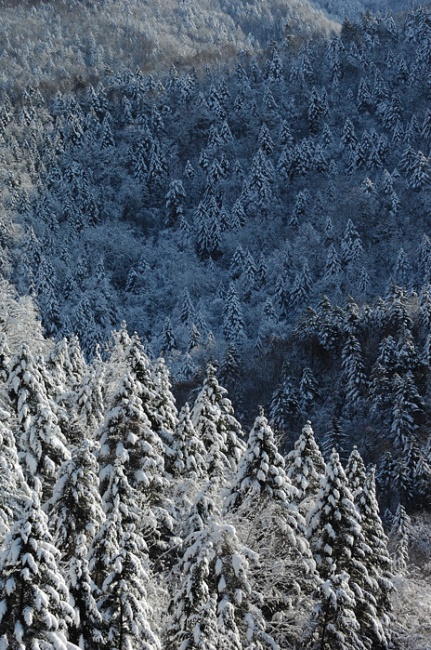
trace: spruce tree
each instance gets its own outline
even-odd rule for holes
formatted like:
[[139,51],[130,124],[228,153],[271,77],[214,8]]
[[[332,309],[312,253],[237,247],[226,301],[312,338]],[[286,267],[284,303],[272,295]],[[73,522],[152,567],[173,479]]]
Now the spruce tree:
[[296,500],[299,506],[300,511],[305,515],[312,506],[316,498],[320,487],[320,483],[325,473],[325,462],[314,437],[314,433],[309,420],[302,429],[301,434],[295,443],[294,449],[287,455],[287,475],[297,492]]
[[226,510],[235,511],[245,503],[252,509],[255,503],[268,497],[272,500],[277,500],[286,504],[289,503],[294,492],[286,474],[284,459],[278,451],[273,432],[262,412],[255,420],[247,441],[247,446],[240,460],[235,478],[226,501]]
[[[362,528],[362,521],[347,483],[347,478],[339,460],[338,452],[333,452],[326,467],[326,473],[322,480],[320,492],[313,509],[307,515],[308,535],[319,573],[325,585],[318,620],[324,623],[323,634],[327,634],[336,623],[338,616],[334,610],[334,601],[326,597],[326,590],[332,590],[335,594],[345,575],[353,596],[349,598],[351,608],[356,618],[358,635],[347,648],[369,647],[376,637],[380,643],[385,639],[385,632],[377,613],[378,607],[375,595],[378,590],[378,586],[375,576],[368,572],[367,564],[371,557],[371,550],[366,542]],[[351,633],[346,629],[341,632],[347,635]],[[356,627],[352,623],[352,631]],[[340,608],[344,605],[341,600]]]
[[216,477],[220,480],[227,481],[236,471],[238,463],[244,448],[241,426],[235,417],[232,405],[228,398],[226,389],[220,386],[215,374],[215,368],[209,364],[207,371],[207,375],[201,390],[196,398],[191,414],[191,418],[197,434],[204,444],[207,455],[206,459],[209,477]]
[[[195,520],[196,528],[190,532],[183,544],[184,553],[172,575],[175,588],[171,601],[169,618],[166,625],[164,647],[168,650],[186,649],[195,650],[241,650],[245,647],[260,650],[277,648],[275,641],[265,630],[265,622],[261,611],[255,603],[259,602],[260,595],[254,592],[250,583],[249,572],[251,563],[257,561],[257,556],[241,544],[234,527],[220,522],[214,505],[202,504],[197,510],[212,514]],[[197,502],[208,499],[200,495]]]
[[14,648],[18,650],[27,650],[31,648],[66,650],[72,646],[67,644],[67,628],[73,623],[74,612],[69,602],[69,592],[58,565],[59,553],[53,544],[51,536],[48,530],[47,517],[41,509],[38,495],[35,491],[24,509],[22,515],[13,527],[6,541],[0,557],[0,598],[1,606],[0,629],[0,642],[4,648]]

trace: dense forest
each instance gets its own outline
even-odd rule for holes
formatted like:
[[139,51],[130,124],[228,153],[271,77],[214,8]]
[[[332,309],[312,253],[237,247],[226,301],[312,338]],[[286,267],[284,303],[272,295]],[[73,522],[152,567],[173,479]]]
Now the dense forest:
[[106,0],[94,3],[0,3],[2,75],[0,87],[0,261],[1,265],[0,428],[3,491],[0,495],[0,648],[189,649],[429,649],[431,601],[425,585],[430,572],[431,416],[431,9],[397,4],[321,2],[179,3]]

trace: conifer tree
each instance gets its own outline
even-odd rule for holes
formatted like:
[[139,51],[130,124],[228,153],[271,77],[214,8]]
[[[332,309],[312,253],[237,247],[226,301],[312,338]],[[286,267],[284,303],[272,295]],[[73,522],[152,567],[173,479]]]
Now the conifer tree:
[[73,450],[71,458],[60,467],[56,484],[53,491],[53,495],[46,505],[46,509],[50,517],[50,528],[55,543],[61,555],[62,561],[68,563],[75,555],[75,548],[77,536],[83,536],[88,545],[105,519],[102,503],[99,491],[98,464],[94,454],[95,444],[88,439],[84,439],[79,446]]
[[[204,515],[195,520],[196,527],[184,541],[184,553],[173,573],[173,579],[177,581],[177,587],[171,601],[170,614],[165,631],[165,650],[183,648],[213,650],[220,648],[239,650],[246,647],[262,650],[269,648],[275,650],[277,646],[274,640],[265,630],[265,623],[262,613],[256,604],[261,596],[254,592],[249,579],[250,563],[257,561],[257,556],[240,543],[234,526],[220,523],[215,507],[205,504],[207,497],[199,494],[196,504],[203,502],[197,509]],[[210,519],[205,513],[213,512]]]
[[30,496],[30,492],[19,462],[18,452],[14,435],[10,427],[10,414],[2,409],[0,409],[0,544],[2,544],[6,534],[10,529],[20,514],[26,499]]
[[409,546],[411,530],[411,520],[403,505],[399,504],[396,511],[389,535],[389,541],[392,554],[393,569],[395,573],[405,575],[408,573],[409,551]]
[[43,490],[44,498],[49,497],[55,477],[55,473],[62,462],[70,457],[70,453],[67,448],[66,440],[59,427],[54,403],[48,397],[45,383],[34,358],[26,344],[22,345],[18,353],[11,362],[11,368],[8,380],[9,393],[16,410],[17,418],[20,428],[18,440],[18,448],[25,475],[31,486],[38,490]]
[[287,461],[287,475],[297,492],[296,498],[300,511],[305,515],[312,506],[317,496],[321,480],[325,473],[325,462],[314,437],[314,433],[309,420],[302,429],[301,434],[295,443],[294,449],[288,454]]
[[[372,467],[368,472],[362,485],[358,487],[354,494],[355,503],[362,519],[362,528],[366,544],[371,549],[371,553],[367,554],[366,561],[367,570],[377,583],[377,589],[373,594],[376,600],[376,612],[381,625],[380,634],[374,638],[374,643],[385,647],[390,646],[394,619],[392,613],[391,595],[394,590],[392,564],[388,549],[388,539],[385,533],[379,512],[379,508],[376,495],[375,476],[375,471]],[[371,628],[369,636],[373,637],[373,632]]]
[[83,650],[100,650],[103,646],[103,620],[94,596],[94,584],[91,578],[89,569],[87,537],[83,534],[75,535],[74,553],[70,560],[65,577],[69,588],[70,602],[74,610],[74,619],[69,628],[69,640]]
[[[319,494],[314,507],[307,516],[308,534],[319,574],[328,587],[324,587],[322,603],[318,619],[324,623],[323,635],[327,633],[335,623],[329,616],[339,617],[334,611],[334,601],[326,597],[327,590],[337,591],[337,587],[345,575],[351,590],[350,606],[356,618],[358,635],[353,644],[346,647],[367,647],[377,638],[380,643],[385,639],[385,632],[377,613],[378,607],[375,595],[378,590],[378,586],[375,576],[370,574],[367,569],[367,564],[371,556],[371,550],[366,542],[362,528],[361,516],[354,503],[353,496],[349,490],[345,473],[340,463],[337,452],[333,452],[326,467],[326,473],[322,480]],[[349,634],[349,630],[341,630],[345,634]],[[340,601],[340,608],[344,605]],[[355,627],[352,623],[352,632]]]
[[191,414],[191,418],[197,434],[204,444],[207,455],[206,462],[210,478],[217,477],[226,481],[236,472],[237,465],[244,449],[241,426],[234,416],[234,411],[231,403],[227,396],[227,391],[219,383],[216,377],[214,367],[210,364],[207,369],[207,375],[202,388],[195,401]]
[[0,643],[6,648],[12,647],[21,650],[32,648],[63,650],[74,646],[67,644],[67,627],[73,623],[74,613],[69,601],[69,593],[58,565],[59,553],[53,544],[48,530],[47,517],[41,509],[38,495],[34,492],[7,538],[3,551],[0,556],[0,602],[2,603],[0,621]]
[[144,540],[136,531],[134,524],[128,524],[120,537],[118,552],[113,559],[112,569],[106,577],[102,586],[102,594],[99,599],[98,604],[104,620],[104,631],[106,635],[106,640],[102,647],[108,649],[132,648],[138,650],[159,650],[161,646],[158,636],[152,629],[149,621],[150,609],[147,600],[147,588],[149,578],[142,559],[147,550]]
[[111,492],[115,489],[118,465],[125,478],[121,480],[131,486],[140,490],[136,505],[146,511],[146,540],[153,559],[168,550],[173,534],[173,507],[169,493],[169,482],[166,476],[164,461],[164,448],[159,436],[152,428],[143,408],[141,400],[138,396],[138,382],[129,371],[124,376],[117,391],[113,397],[112,403],[107,410],[100,432],[100,448],[99,455],[101,492],[106,503],[104,509],[110,508]]
[[202,441],[197,436],[191,418],[190,408],[187,402],[180,412],[179,417],[178,424],[174,433],[173,448],[175,458],[174,465],[175,471],[174,475],[179,476],[182,481],[193,478],[194,482],[207,478],[206,460],[206,451]]
[[278,500],[286,504],[290,502],[293,490],[285,471],[285,465],[283,457],[279,454],[272,430],[262,412],[255,420],[253,427],[250,432],[246,448],[239,462],[236,476],[230,489],[230,493],[226,500],[226,509],[236,511],[245,501],[251,509],[256,502],[268,497],[272,500]]

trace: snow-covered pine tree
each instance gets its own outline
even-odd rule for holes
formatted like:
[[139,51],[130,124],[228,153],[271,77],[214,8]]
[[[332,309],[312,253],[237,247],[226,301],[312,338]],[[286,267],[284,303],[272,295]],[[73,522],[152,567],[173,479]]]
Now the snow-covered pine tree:
[[105,518],[99,490],[98,464],[94,453],[95,443],[85,438],[80,445],[72,451],[72,456],[59,469],[57,481],[54,487],[52,496],[45,506],[45,510],[49,515],[49,523],[54,541],[61,555],[62,561],[68,563],[75,555],[75,548],[78,536],[84,536],[85,542],[89,545]]
[[175,470],[174,476],[179,477],[181,481],[191,480],[198,482],[208,477],[205,459],[206,457],[206,452],[204,444],[196,434],[191,418],[190,408],[187,402],[180,412],[177,426],[174,434],[173,447],[175,460],[173,465]]
[[133,334],[127,354],[127,362],[130,369],[132,378],[135,378],[136,395],[140,398],[144,412],[148,419],[152,430],[159,438],[163,447],[162,455],[164,460],[165,470],[170,473],[175,460],[175,456],[172,449],[173,433],[178,423],[178,414],[171,388],[169,372],[163,358],[159,358],[155,364],[151,362],[146,353],[144,347],[137,334]]
[[73,623],[74,612],[69,602],[69,592],[58,565],[59,553],[53,544],[48,528],[47,517],[41,509],[38,494],[34,491],[20,517],[16,522],[6,540],[0,559],[0,644],[5,648],[13,648],[17,650],[27,650],[31,648],[39,648],[43,650],[71,650],[77,646],[67,643],[67,629]]
[[81,444],[72,451],[72,457],[60,467],[58,479],[53,491],[53,495],[45,507],[50,519],[50,528],[55,543],[60,552],[60,562],[68,587],[71,600],[75,613],[74,621],[70,626],[69,635],[71,640],[85,650],[99,650],[102,646],[102,620],[93,595],[93,584],[90,576],[87,556],[89,547],[96,533],[104,521],[105,517],[99,492],[98,466],[94,453],[95,444],[88,439],[84,439]]
[[151,615],[151,609],[148,603],[148,586],[150,579],[145,564],[147,548],[142,536],[136,531],[135,523],[125,525],[119,541],[117,554],[113,557],[112,566],[101,587],[101,595],[98,601],[99,610],[103,616],[105,640],[101,647],[105,650],[160,650],[161,646],[157,632],[153,630],[149,619]]
[[165,627],[164,646],[167,650],[217,650],[222,648],[228,650],[240,650],[251,647],[256,650],[277,649],[275,641],[265,630],[265,622],[261,611],[256,604],[263,598],[252,589],[249,576],[250,564],[257,561],[257,555],[240,543],[234,526],[221,523],[214,504],[209,506],[206,495],[197,495],[197,502],[202,503],[196,507],[201,516],[194,518],[194,528],[183,542],[184,554],[172,572],[173,588],[168,621]]
[[96,356],[92,361],[83,377],[81,381],[77,386],[75,392],[74,408],[80,422],[91,436],[100,425],[103,419],[105,407],[105,395],[106,391],[105,384],[105,368],[103,362]]
[[69,640],[74,643],[82,650],[102,650],[103,646],[103,620],[94,596],[94,584],[91,578],[89,569],[87,537],[83,534],[75,535],[74,553],[70,560],[65,576],[69,589],[70,601],[75,613],[74,620],[69,626]]
[[311,422],[308,420],[302,430],[301,434],[295,443],[294,449],[287,455],[287,475],[297,492],[295,499],[301,512],[304,516],[313,505],[319,491],[322,478],[325,473],[325,462],[321,452],[315,440]]
[[90,550],[90,570],[97,588],[95,593],[103,621],[104,650],[124,648],[148,650],[158,650],[160,646],[157,633],[152,630],[149,622],[150,608],[147,602],[147,591],[150,586],[148,547],[144,538],[151,528],[151,541],[154,541],[156,526],[153,513],[149,509],[141,510],[140,505],[141,499],[137,492],[129,483],[120,458],[115,460],[109,475],[109,484],[103,496],[103,501],[106,518],[93,540]]
[[[373,592],[377,605],[376,612],[381,625],[379,629],[379,634],[374,637],[373,641],[377,646],[390,647],[393,629],[393,621],[391,595],[394,590],[392,563],[388,549],[388,539],[385,533],[380,515],[376,494],[375,475],[375,469],[371,468],[367,473],[365,480],[354,492],[354,500],[362,519],[362,529],[366,543],[372,551],[364,558],[370,576],[374,578],[377,584],[377,589]],[[373,632],[371,628],[369,636],[373,639]],[[358,473],[362,476],[362,470]]]
[[227,396],[227,390],[220,385],[215,374],[215,368],[210,364],[207,369],[207,374],[202,388],[195,400],[191,414],[191,419],[197,434],[204,444],[207,454],[206,460],[209,477],[217,477],[226,483],[236,472],[238,462],[244,449],[241,426],[234,416],[234,411],[231,403]]
[[355,445],[349,457],[346,467],[346,475],[350,491],[354,497],[359,490],[359,492],[364,489],[366,478],[366,469],[362,457],[359,452],[357,446]]
[[105,492],[110,479],[110,472],[116,460],[121,460],[126,474],[130,483],[135,487],[139,482],[147,486],[157,482],[157,489],[161,489],[164,481],[164,471],[163,446],[159,437],[153,430],[143,407],[139,394],[141,388],[139,383],[131,372],[126,372],[122,379],[107,408],[104,420],[98,433],[100,441],[100,448],[98,456],[100,466],[101,488],[101,494]]
[[[336,622],[329,617],[338,615],[334,609],[334,602],[326,597],[327,590],[331,590],[335,593],[343,575],[347,575],[347,580],[353,596],[350,600],[350,607],[354,614],[359,625],[356,643],[368,647],[377,638],[379,642],[385,641],[385,633],[377,612],[378,607],[375,595],[378,590],[378,585],[374,575],[370,575],[367,569],[367,561],[371,556],[371,550],[366,542],[362,528],[361,516],[354,503],[353,496],[349,490],[346,475],[341,465],[338,454],[334,451],[329,459],[316,503],[307,515],[307,532],[319,573],[324,583],[323,597],[320,606],[316,611],[318,625],[325,625],[322,634],[326,634]],[[343,634],[349,634],[349,630],[343,630]],[[356,648],[356,645],[346,647]]]
[[107,409],[104,421],[100,429],[100,448],[99,455],[101,492],[106,503],[105,510],[109,507],[112,482],[116,476],[115,466],[119,465],[131,487],[139,488],[136,498],[136,506],[145,510],[146,531],[145,536],[153,559],[168,550],[174,524],[172,516],[174,510],[169,493],[169,482],[166,476],[164,461],[164,448],[159,436],[152,428],[143,408],[139,395],[140,386],[138,381],[131,372],[126,372],[121,381],[119,387]]
[[246,448],[239,462],[237,471],[225,503],[226,511],[235,511],[239,508],[253,510],[258,502],[262,502],[267,497],[271,500],[283,502],[287,505],[296,493],[286,475],[284,459],[278,451],[273,432],[262,411],[255,421],[248,438]]
[[408,573],[409,551],[411,528],[411,518],[407,513],[403,505],[399,504],[396,511],[389,535],[389,545],[391,552],[394,572],[401,575],[405,575]]
[[11,528],[21,512],[25,500],[30,496],[30,491],[24,477],[19,461],[16,445],[15,437],[10,427],[10,421],[11,417],[9,413],[0,408],[0,545],[2,544],[6,534]]
[[45,383],[34,358],[27,344],[22,344],[20,349],[11,362],[10,374],[8,380],[9,395],[15,408],[19,428],[17,445],[25,476],[31,487],[43,491],[43,499],[49,498],[55,478],[55,473],[62,462],[70,457],[70,453],[67,447],[67,442],[58,425],[55,405],[49,398],[46,391]]

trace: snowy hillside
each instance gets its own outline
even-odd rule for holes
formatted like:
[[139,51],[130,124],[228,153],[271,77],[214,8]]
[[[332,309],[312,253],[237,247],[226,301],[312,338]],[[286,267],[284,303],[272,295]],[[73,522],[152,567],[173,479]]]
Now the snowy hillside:
[[431,648],[427,588],[430,564],[431,454],[431,9],[379,5],[380,13],[362,12],[357,5],[301,2],[148,2],[106,0],[102,2],[1,2],[0,174],[0,647],[80,649],[211,650],[423,650]]

